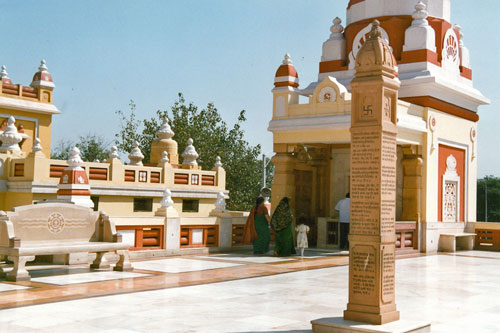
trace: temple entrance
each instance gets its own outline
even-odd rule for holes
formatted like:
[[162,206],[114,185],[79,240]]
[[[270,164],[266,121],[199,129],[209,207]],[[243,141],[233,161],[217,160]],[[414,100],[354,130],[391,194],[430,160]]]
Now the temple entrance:
[[315,218],[312,211],[313,183],[313,172],[311,171],[295,170],[295,207],[296,225],[304,224],[310,227],[310,231],[308,235],[308,240],[309,246],[317,246],[317,227]]

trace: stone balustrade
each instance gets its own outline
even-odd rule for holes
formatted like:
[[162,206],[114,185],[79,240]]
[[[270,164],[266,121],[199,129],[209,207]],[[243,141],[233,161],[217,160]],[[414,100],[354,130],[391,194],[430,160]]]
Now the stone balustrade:
[[[201,170],[200,168],[188,169],[180,167],[176,168],[167,162],[161,166],[140,166],[123,164],[119,159],[115,158],[104,162],[84,162],[82,167],[86,172],[91,184],[97,184],[101,186],[109,185],[136,186],[144,186],[148,187],[155,186],[163,188],[168,187],[185,188],[225,189],[225,170],[221,167],[216,167],[212,170]],[[31,153],[25,158],[13,158],[5,160],[3,167],[3,174],[0,174],[0,179],[5,179],[11,182],[28,182],[26,181],[57,184],[64,168],[69,164],[64,160],[49,159],[39,153]]]

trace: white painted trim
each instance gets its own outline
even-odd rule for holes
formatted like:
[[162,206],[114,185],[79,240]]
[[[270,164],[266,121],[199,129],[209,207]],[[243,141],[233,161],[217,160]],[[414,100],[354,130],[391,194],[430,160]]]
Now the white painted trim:
[[38,87],[52,89],[56,86],[55,85],[53,82],[44,80],[37,80],[39,81],[34,81],[29,85],[32,87]]
[[289,76],[282,76],[280,77],[276,77],[274,81],[274,82],[278,83],[279,82],[288,82],[299,83],[299,79],[297,77]]
[[427,126],[426,121],[421,118],[421,117],[410,115],[400,114],[402,115],[397,115],[397,120],[398,118],[397,124],[398,130],[403,130],[420,133],[426,133],[427,131]]
[[88,184],[58,184],[58,189],[65,189],[63,190],[70,189],[68,190],[77,189],[81,189],[85,190],[90,189],[90,185]]
[[[37,118],[28,117],[20,116],[16,116],[14,117],[17,121],[17,119],[22,120],[33,122],[36,124],[35,129],[34,138],[38,138],[39,124],[39,122]],[[0,117],[3,117],[8,118],[12,115],[8,114],[6,114],[0,113]]]
[[343,129],[350,128],[351,116],[351,114],[347,115],[319,116],[313,117],[289,118],[287,119],[271,120],[269,124],[268,131],[273,132],[291,132],[300,130],[302,131],[306,130]]
[[293,93],[299,93],[300,91],[300,90],[294,87],[288,86],[282,86],[280,87],[276,87],[271,90],[274,93],[280,92]]
[[60,114],[60,111],[55,105],[51,104],[38,102],[19,99],[11,98],[0,96],[0,107],[5,108],[36,113],[47,114]]

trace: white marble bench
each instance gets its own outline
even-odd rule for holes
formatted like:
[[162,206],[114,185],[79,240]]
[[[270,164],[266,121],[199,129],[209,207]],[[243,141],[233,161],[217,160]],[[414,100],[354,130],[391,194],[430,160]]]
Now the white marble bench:
[[455,252],[457,247],[457,246],[465,250],[473,250],[474,245],[474,241],[476,234],[472,233],[459,232],[457,233],[441,233],[439,240],[439,251],[446,252]]
[[[95,252],[97,257],[89,267],[96,268],[110,268],[109,264],[103,256],[108,252],[114,252],[119,255],[119,259],[114,269],[120,271],[132,270],[128,251],[129,245],[121,242],[121,235],[117,233],[113,222],[103,213],[95,212],[88,208],[67,203],[45,203],[41,204],[17,207],[11,212],[0,211],[0,256],[13,262],[13,268],[7,275],[7,281],[30,281],[30,276],[25,266],[27,262],[35,260],[36,255],[54,255]],[[0,268],[0,275],[6,276],[5,270]]]

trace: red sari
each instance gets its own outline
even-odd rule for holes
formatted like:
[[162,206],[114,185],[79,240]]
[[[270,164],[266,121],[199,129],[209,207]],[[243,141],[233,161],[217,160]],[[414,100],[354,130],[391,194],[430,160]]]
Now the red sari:
[[255,206],[254,206],[251,211],[247,219],[244,230],[243,237],[243,241],[242,239],[243,244],[253,244],[253,243],[258,237],[257,232],[255,228],[254,217],[255,219]]

